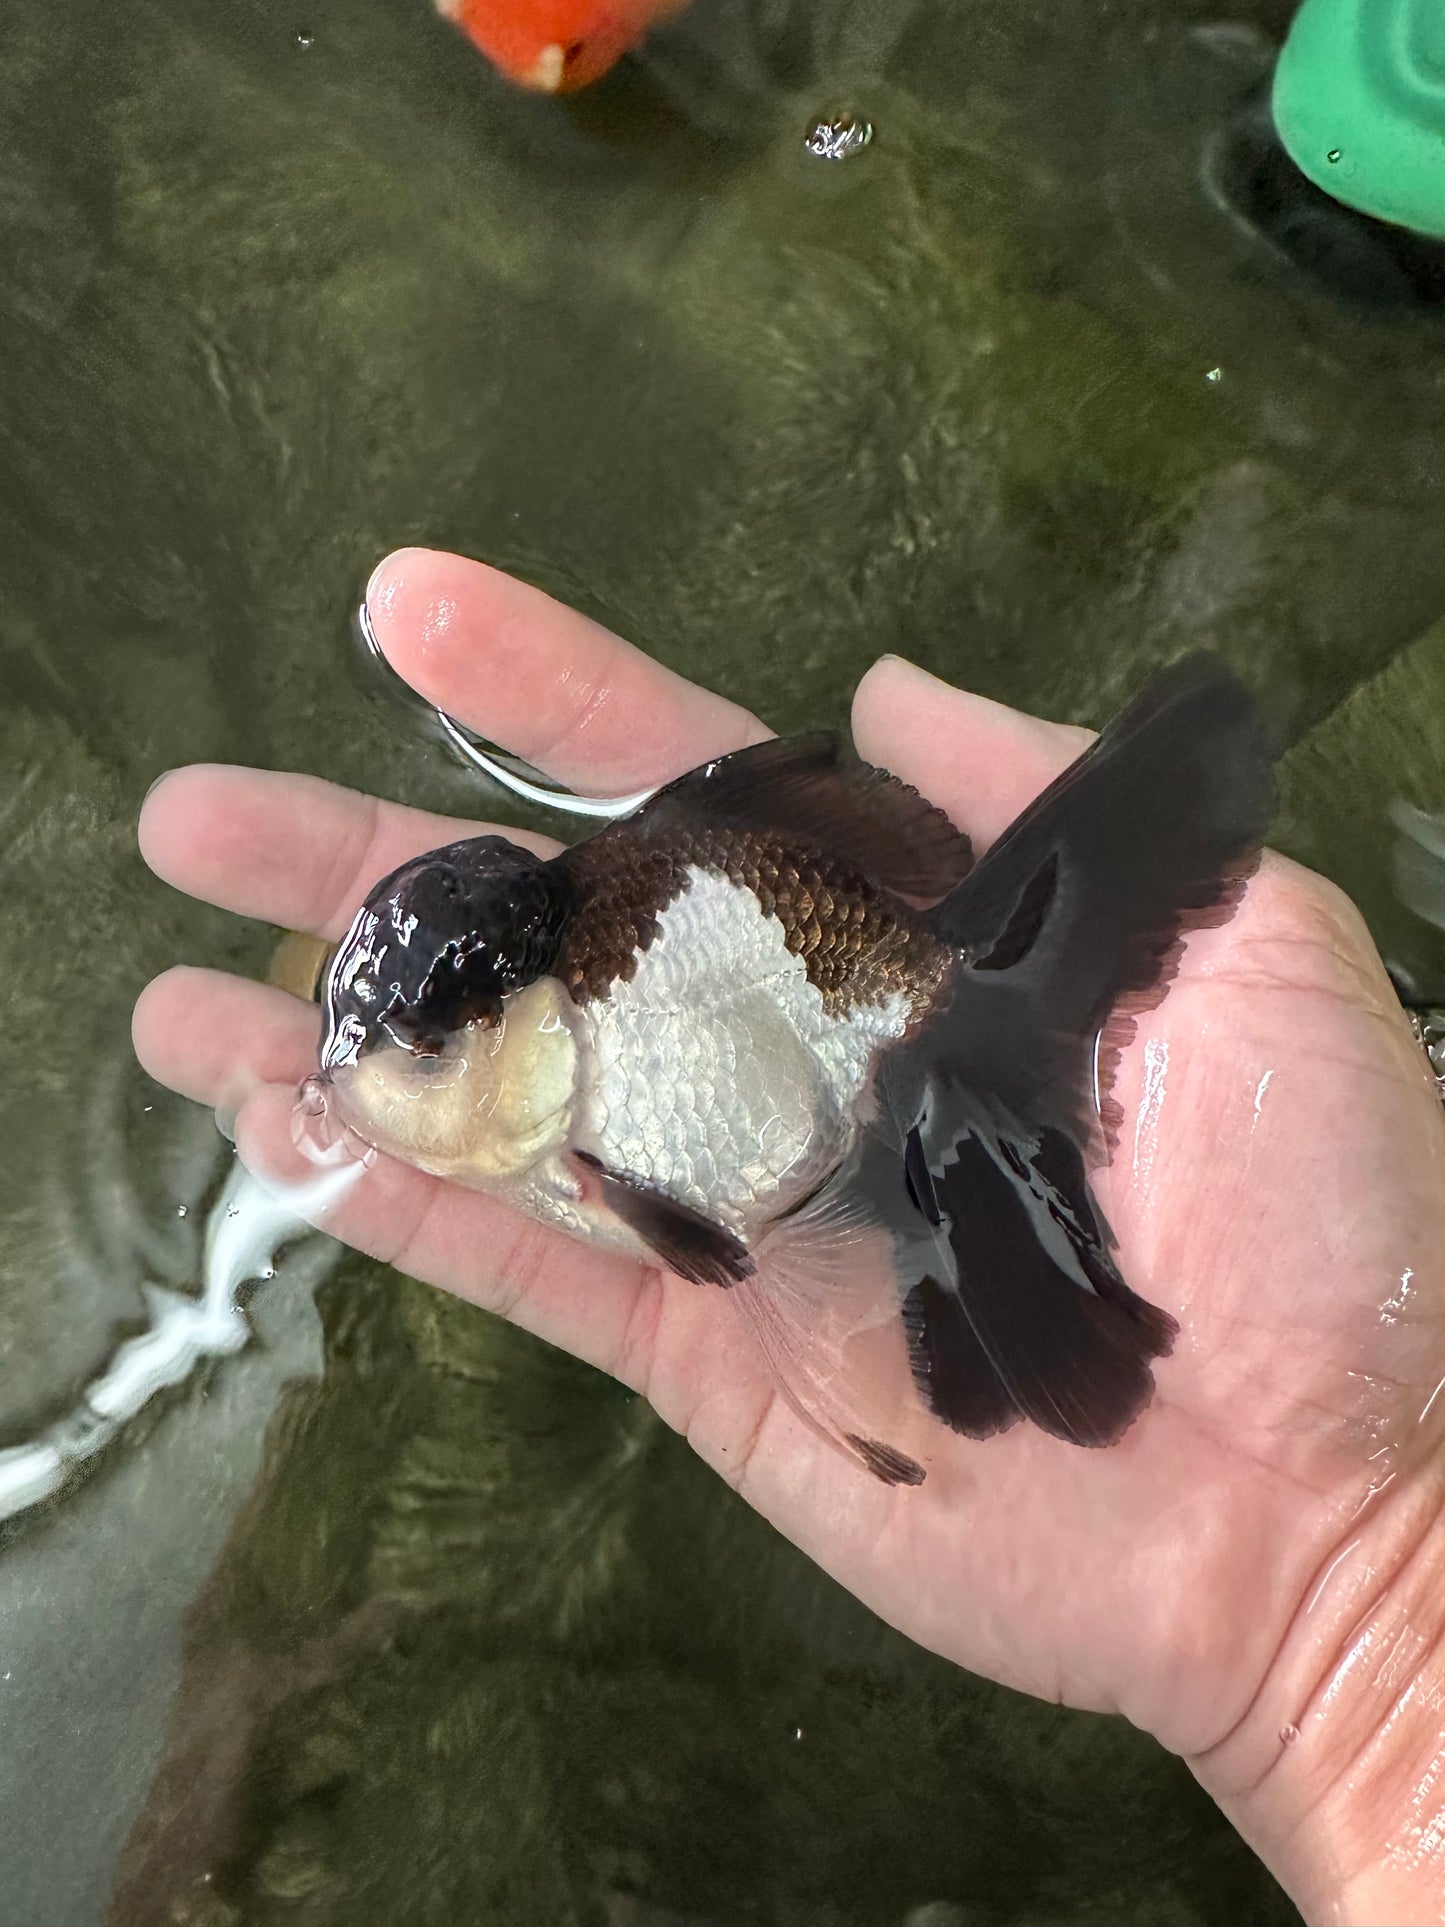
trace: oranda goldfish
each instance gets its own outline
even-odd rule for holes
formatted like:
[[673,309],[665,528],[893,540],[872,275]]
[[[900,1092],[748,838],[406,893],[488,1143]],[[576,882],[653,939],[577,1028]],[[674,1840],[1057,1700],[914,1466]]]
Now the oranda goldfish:
[[439,11],[452,20],[504,75],[520,85],[548,93],[566,92],[586,87],[607,72],[626,53],[641,42],[652,24],[680,10],[687,0],[435,0]]
[[1161,998],[1189,929],[1226,920],[1257,858],[1272,806],[1274,747],[1254,699],[1217,661],[1196,656],[1167,669],[975,864],[967,838],[917,793],[827,736],[773,740],[705,764],[550,861],[495,835],[461,841],[408,862],[376,886],[337,951],[325,982],[320,1077],[305,1088],[302,1114],[432,1173],[493,1193],[528,1214],[730,1293],[793,1407],[882,1480],[919,1483],[932,1420],[980,1440],[1024,1420],[1079,1446],[1111,1445],[1146,1406],[1176,1324],[1127,1285],[1089,1181],[1119,1122],[1109,1080],[1132,1015]]

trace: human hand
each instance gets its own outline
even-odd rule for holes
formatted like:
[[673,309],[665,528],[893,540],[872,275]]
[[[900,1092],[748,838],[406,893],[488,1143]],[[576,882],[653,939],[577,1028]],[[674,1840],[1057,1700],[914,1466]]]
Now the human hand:
[[[779,1397],[722,1294],[576,1242],[384,1157],[325,1217],[333,1235],[536,1331],[635,1386],[750,1503],[888,1621],[960,1663],[1049,1698],[1120,1711],[1189,1759],[1305,1906],[1355,1919],[1423,1918],[1420,1881],[1445,1889],[1427,1833],[1435,1808],[1408,1809],[1439,1749],[1441,1526],[1445,1126],[1424,1064],[1357,913],[1329,884],[1269,855],[1227,927],[1194,933],[1167,998],[1141,1020],[1114,1087],[1126,1115],[1114,1164],[1094,1181],[1128,1283],[1182,1326],[1151,1407],[1115,1448],[1087,1453],[1023,1426],[981,1444],[939,1430],[923,1488],[879,1486],[806,1428]],[[633,792],[768,733],[744,711],[682,681],[575,613],[478,564],[409,550],[383,564],[371,588],[372,625],[391,664],[428,699],[568,784],[596,793]],[[146,860],[177,887],[250,916],[336,939],[374,883],[403,859],[476,828],[377,802],[303,776],[204,767],[174,772],[149,797],[140,826]],[[152,983],[136,1007],[135,1047],[150,1073],[202,1102],[235,1110],[242,1158],[275,1179],[305,1174],[289,1130],[295,1086],[315,1065],[318,1011],[264,985],[182,968]],[[859,750],[921,788],[984,847],[1089,739],[1086,732],[1024,718],[885,658],[861,682],[852,717]]]

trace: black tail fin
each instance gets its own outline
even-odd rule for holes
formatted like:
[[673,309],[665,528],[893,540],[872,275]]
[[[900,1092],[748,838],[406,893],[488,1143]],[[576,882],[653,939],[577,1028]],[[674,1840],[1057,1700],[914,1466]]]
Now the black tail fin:
[[1093,1206],[1078,1148],[1055,1131],[1022,1138],[985,1130],[959,1138],[937,1176],[935,1192],[953,1263],[924,1274],[904,1299],[904,1316],[915,1379],[936,1416],[967,1436],[986,1437],[1025,1417],[1048,1433],[1080,1446],[1107,1446],[1117,1440],[1147,1404],[1153,1388],[1151,1360],[1170,1351],[1177,1329],[1174,1320],[1127,1288],[1114,1264],[1107,1227]]
[[[1051,1088],[1064,1070],[1078,1100],[1093,1091],[1095,1038],[1104,1033],[1098,1066],[1098,1094],[1106,1099],[1113,1059],[1132,1033],[1132,1017],[1162,1000],[1189,931],[1227,921],[1255,865],[1274,809],[1274,770],[1279,746],[1250,690],[1217,658],[1194,654],[1157,674],[1130,707],[1013,823],[971,874],[932,913],[936,929],[969,957],[968,983],[977,992],[990,980],[1005,994],[992,1001],[1003,1028],[990,1055],[1008,1087],[1022,1074],[1016,1094],[1022,1116],[1053,1121],[1037,1109],[1040,1077]],[[976,1026],[969,1024],[973,1072],[979,1073]],[[972,1013],[967,995],[959,1011],[967,1024]]]
[[1056,1435],[1084,1445],[1108,1444],[1124,1432],[1152,1394],[1151,1360],[1169,1350],[1175,1324],[1128,1289],[1114,1264],[1111,1236],[1088,1190],[1087,1165],[1102,1155],[1118,1116],[1106,1094],[1111,1061],[1132,1030],[1132,1016],[1162,998],[1189,930],[1227,920],[1253,868],[1271,815],[1276,745],[1250,692],[1218,661],[1194,656],[1159,674],[1129,709],[1022,815],[932,915],[935,929],[965,954],[950,1008],[924,1035],[912,1075],[890,1080],[895,1099],[909,1089],[898,1123],[910,1145],[905,1173],[916,1241],[923,1220],[935,1228],[931,1261],[904,1278],[906,1315],[916,1376],[936,1414],[959,1431],[982,1437],[1025,1417]]

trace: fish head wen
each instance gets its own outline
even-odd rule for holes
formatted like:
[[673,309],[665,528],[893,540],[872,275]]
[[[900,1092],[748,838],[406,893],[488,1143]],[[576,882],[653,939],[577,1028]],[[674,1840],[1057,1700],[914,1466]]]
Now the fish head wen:
[[550,973],[572,905],[566,878],[535,855],[499,836],[472,838],[423,854],[394,871],[370,893],[336,952],[325,982],[320,1072],[339,1121],[364,1141],[432,1173],[480,1186],[505,1184],[560,1147],[567,1134],[576,1058],[565,989]]

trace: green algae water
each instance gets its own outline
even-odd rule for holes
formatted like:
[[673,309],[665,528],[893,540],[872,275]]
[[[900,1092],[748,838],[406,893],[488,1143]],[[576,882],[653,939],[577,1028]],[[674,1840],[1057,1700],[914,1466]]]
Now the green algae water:
[[[564,104],[508,92],[423,0],[10,1],[0,17],[0,961],[0,1449],[54,1426],[109,1351],[199,1278],[202,1229],[229,1156],[209,1117],[147,1084],[129,1060],[129,1006],[148,976],[179,958],[261,973],[277,936],[180,900],[141,869],[134,814],[161,769],[205,757],[306,770],[437,809],[510,816],[370,675],[349,639],[349,615],[378,556],[411,540],[460,549],[521,573],[786,729],[841,722],[855,678],[885,648],[986,693],[1054,716],[1099,722],[1152,666],[1192,643],[1217,649],[1288,706],[1296,727],[1280,841],[1355,893],[1402,982],[1445,1000],[1445,942],[1391,891],[1391,808],[1445,809],[1444,320],[1427,312],[1362,313],[1297,274],[1233,216],[1213,184],[1219,131],[1265,80],[1288,5],[1177,0],[701,0],[592,92]],[[290,1251],[250,1301],[251,1343],[199,1366],[48,1499],[0,1527],[0,1917],[35,1927],[451,1927],[944,1927],[1289,1921],[1291,1909],[1178,1764],[1120,1722],[1060,1712],[971,1679],[888,1633],[759,1522],[629,1393],[471,1309],[314,1241]],[[804,146],[821,115],[871,122],[869,144],[836,163]]]

